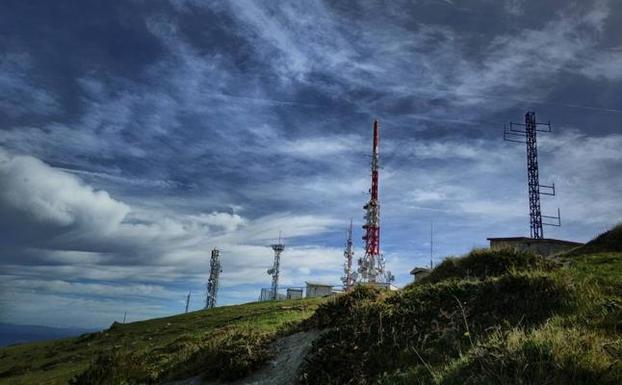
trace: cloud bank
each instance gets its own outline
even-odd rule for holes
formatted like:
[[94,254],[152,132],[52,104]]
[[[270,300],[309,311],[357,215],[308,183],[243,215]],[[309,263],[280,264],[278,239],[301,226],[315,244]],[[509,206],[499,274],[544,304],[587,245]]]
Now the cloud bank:
[[66,7],[49,1],[32,8],[20,2],[0,5],[0,33],[7,48],[0,55],[0,216],[0,313],[3,321],[104,327],[127,311],[130,320],[181,312],[187,292],[193,290],[192,309],[201,308],[211,249],[219,246],[224,261],[220,304],[252,301],[271,280],[265,271],[273,262],[269,246],[282,230],[286,241],[282,276],[284,285],[303,286],[305,279],[339,283],[345,225],[354,218],[357,253],[361,251],[362,204],[368,199],[371,120],[380,118],[382,248],[399,284],[408,283],[410,267],[427,262],[429,222],[435,222],[437,259],[486,245],[485,237],[522,235],[528,232],[525,148],[501,141],[504,122],[521,120],[526,110],[535,110],[539,120],[552,121],[554,133],[539,136],[542,183],[556,182],[559,197],[542,199],[544,213],[561,208],[563,228],[544,230],[549,237],[586,240],[622,220],[618,192],[622,191],[619,120],[622,113],[622,9],[617,1],[473,1],[465,4],[437,1],[311,1],[274,4],[254,1],[224,3],[189,0],[134,1],[112,4],[84,0]]

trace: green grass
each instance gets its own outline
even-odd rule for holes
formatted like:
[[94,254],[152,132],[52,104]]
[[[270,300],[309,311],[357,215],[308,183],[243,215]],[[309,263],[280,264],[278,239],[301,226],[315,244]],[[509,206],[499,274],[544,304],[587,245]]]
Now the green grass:
[[439,265],[427,278],[396,293],[379,292],[369,288],[361,288],[346,296],[320,306],[313,317],[303,324],[328,329],[314,345],[303,368],[301,379],[302,384],[351,384],[490,385],[552,384],[605,385],[622,384],[622,252],[606,252],[607,245],[616,245],[619,239],[608,237],[605,244],[601,235],[598,253],[564,255],[553,262],[528,254],[509,251],[476,250],[461,258],[451,258]]
[[[270,355],[264,348],[276,334],[312,315],[322,299],[311,299],[271,302],[265,302],[223,307],[163,318],[125,324],[115,324],[108,330],[79,337],[47,342],[12,346],[0,349],[0,384],[22,385],[66,385],[71,378],[86,371],[79,384],[98,383],[96,378],[105,379],[100,384],[115,384],[129,377],[128,383],[138,379],[147,383],[164,378],[201,374],[211,377],[226,377],[222,367],[240,370],[246,365],[251,368]],[[258,362],[236,362],[241,347],[245,348],[251,345],[257,354],[249,354],[248,361],[257,358]]]
[[[490,330],[522,326],[537,327],[556,314],[565,314],[574,311],[575,291],[571,283],[564,279],[539,273],[513,273],[481,280],[448,280],[433,284],[414,285],[402,291],[391,294],[385,293],[376,297],[362,296],[358,304],[354,305],[345,317],[334,317],[333,325],[338,327],[323,334],[317,342],[303,370],[304,384],[345,384],[353,378],[356,384],[371,384],[384,373],[408,368],[420,364],[441,366],[461,356],[481,340],[485,340]],[[318,309],[314,318],[327,319],[331,317],[324,312],[332,312],[333,305],[325,304]],[[346,364],[348,372],[341,370]]]
[[426,283],[433,283],[451,279],[480,279],[491,277],[498,276],[512,272],[523,271],[551,271],[557,268],[557,264],[552,261],[541,256],[528,253],[511,250],[501,250],[475,249],[465,256],[457,258],[453,257],[446,258],[427,276],[420,281]]
[[57,341],[14,346],[0,350],[0,384],[66,384],[72,377],[78,385],[123,385],[150,384],[197,375],[221,381],[232,380],[254,371],[270,357],[269,344],[276,337],[294,330],[324,329],[306,357],[301,371],[300,384],[336,384],[505,385],[543,384],[622,385],[622,227],[618,226],[579,248],[550,260],[529,254],[510,251],[475,250],[464,257],[447,259],[425,279],[396,292],[361,286],[350,293],[330,300],[317,299],[247,304],[122,325],[117,324],[103,332]]

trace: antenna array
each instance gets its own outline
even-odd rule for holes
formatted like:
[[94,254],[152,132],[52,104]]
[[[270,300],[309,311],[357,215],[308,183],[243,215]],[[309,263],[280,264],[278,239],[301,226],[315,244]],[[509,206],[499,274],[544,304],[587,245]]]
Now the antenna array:
[[[509,128],[506,126],[504,132],[504,140],[517,143],[526,143],[527,157],[528,181],[529,204],[530,214],[530,237],[533,239],[543,239],[543,225],[556,226],[561,226],[561,221],[559,208],[557,216],[550,216],[542,215],[541,211],[540,196],[545,195],[553,196],[556,194],[554,182],[551,186],[539,184],[539,173],[537,143],[537,132],[550,132],[552,131],[550,122],[544,123],[536,123],[535,112],[527,112],[525,115],[525,124],[510,123]],[[543,218],[548,219],[557,220],[557,223],[549,223],[543,222]],[[538,129],[539,126],[546,126],[546,129]]]
[[222,271],[221,266],[219,255],[220,253],[218,249],[214,248],[211,253],[210,266],[210,274],[207,285],[207,293],[206,304],[205,309],[210,309],[215,307],[217,302],[217,295],[219,284],[219,275]]
[[353,248],[352,231],[353,229],[352,218],[346,232],[346,241],[344,253],[345,262],[344,263],[344,275],[341,280],[344,285],[344,289],[347,290],[351,289],[355,282],[357,277],[356,273],[352,271],[352,264],[354,253]]
[[281,234],[279,231],[279,238],[277,243],[270,246],[274,252],[274,258],[273,267],[266,272],[272,276],[271,295],[273,300],[278,299],[278,285],[280,269],[280,257],[285,248],[283,243],[281,241]]

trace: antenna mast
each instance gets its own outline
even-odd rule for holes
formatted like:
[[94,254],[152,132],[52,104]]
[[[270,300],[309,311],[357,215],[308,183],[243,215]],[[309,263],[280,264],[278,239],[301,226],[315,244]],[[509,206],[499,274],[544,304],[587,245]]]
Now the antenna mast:
[[281,254],[284,250],[284,245],[281,241],[281,232],[279,232],[279,238],[277,243],[270,246],[274,252],[274,258],[273,267],[266,272],[272,276],[272,280],[271,295],[273,300],[276,300],[278,297],[278,284],[280,269],[280,258]]
[[344,275],[341,279],[344,285],[344,290],[349,291],[354,284],[356,279],[356,273],[352,271],[352,263],[354,254],[353,247],[352,233],[353,227],[352,218],[350,223],[346,230],[346,241],[344,253],[345,262],[344,265]]
[[364,207],[366,212],[365,217],[366,222],[363,226],[365,233],[363,239],[365,242],[365,254],[363,258],[359,259],[359,272],[363,282],[376,283],[379,279],[389,281],[392,276],[389,271],[385,273],[384,259],[380,252],[380,220],[378,187],[379,179],[379,159],[378,155],[379,137],[379,124],[377,120],[374,120],[373,127],[373,140],[371,166],[371,178],[370,199]]
[[191,291],[189,291],[189,292],[186,299],[185,313],[188,313],[189,306],[191,294]]
[[217,297],[217,293],[219,285],[219,275],[222,271],[219,255],[219,250],[216,248],[214,248],[211,253],[210,266],[210,274],[207,285],[207,293],[206,304],[205,309],[210,309],[216,307]]
[[[539,174],[537,144],[537,132],[550,132],[552,131],[550,122],[544,123],[536,123],[535,112],[527,112],[525,115],[525,124],[514,123],[510,123],[509,129],[505,126],[504,136],[504,140],[519,143],[526,143],[527,157],[528,181],[528,186],[530,217],[530,237],[533,239],[543,239],[543,225],[556,226],[561,226],[561,221],[559,208],[557,216],[550,216],[542,215],[541,211],[540,196],[545,195],[553,196],[556,194],[554,182],[551,186],[539,184]],[[557,220],[557,223],[544,223],[542,218]],[[548,129],[540,130],[537,126],[546,126]],[[514,128],[516,125],[523,128]]]

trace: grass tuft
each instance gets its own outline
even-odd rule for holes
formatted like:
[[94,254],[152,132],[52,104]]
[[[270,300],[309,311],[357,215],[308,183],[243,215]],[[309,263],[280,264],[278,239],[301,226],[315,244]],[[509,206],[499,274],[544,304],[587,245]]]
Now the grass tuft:
[[[573,287],[565,280],[541,272],[531,273],[512,273],[479,281],[444,281],[434,284],[416,285],[395,294],[367,298],[357,301],[351,298],[339,298],[344,303],[355,303],[346,314],[336,311],[332,314],[333,328],[326,331],[314,345],[302,373],[302,384],[372,384],[385,373],[420,365],[427,369],[451,361],[469,350],[492,330],[522,326],[533,327],[541,324],[554,315],[571,311],[573,307]],[[331,314],[323,314],[323,318],[331,318]]]
[[509,249],[498,250],[482,249],[475,249],[466,256],[458,258],[447,258],[433,270],[428,276],[423,278],[420,283],[434,283],[450,279],[482,279],[506,274],[512,271],[532,271],[536,270],[547,271],[551,271],[558,267],[556,263],[541,256],[529,253],[516,251]]

